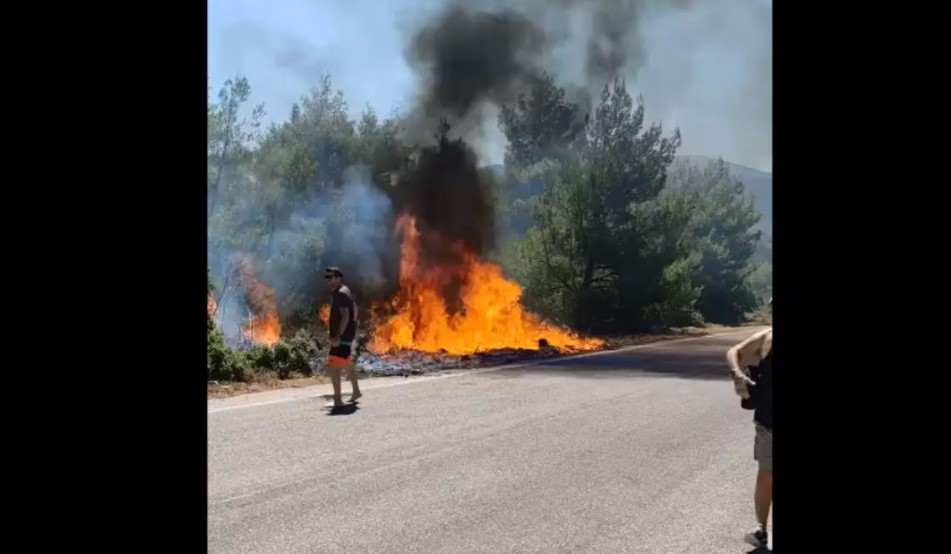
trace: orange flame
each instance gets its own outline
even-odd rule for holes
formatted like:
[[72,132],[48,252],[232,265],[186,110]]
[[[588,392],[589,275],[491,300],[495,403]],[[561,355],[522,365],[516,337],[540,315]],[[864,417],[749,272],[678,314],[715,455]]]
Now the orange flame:
[[328,304],[323,304],[325,305],[320,306],[319,312],[319,316],[321,321],[325,326],[329,325],[330,307]]
[[[370,348],[380,353],[403,348],[431,352],[445,351],[456,355],[503,348],[540,349],[539,340],[544,339],[550,346],[563,350],[591,350],[603,346],[603,341],[583,338],[542,321],[533,314],[526,312],[520,304],[522,291],[519,285],[504,278],[501,267],[481,260],[473,254],[460,250],[462,262],[458,267],[425,267],[420,262],[420,236],[414,217],[403,214],[396,224],[403,237],[400,273],[400,292],[392,304],[397,313],[376,328],[370,342]],[[453,279],[461,280],[460,298],[462,309],[451,316],[441,292]]]
[[277,312],[277,307],[274,291],[262,283],[255,277],[252,264],[249,258],[243,255],[238,257],[238,267],[240,280],[247,293],[246,300],[251,313],[250,321],[243,331],[244,335],[257,345],[272,346],[280,340],[281,327]]
[[243,333],[256,344],[270,347],[279,342],[280,336],[281,326],[276,314],[271,313],[259,318],[252,315],[249,324],[243,329]]
[[214,317],[217,312],[217,304],[214,298],[209,294],[208,297],[207,307],[208,315]]

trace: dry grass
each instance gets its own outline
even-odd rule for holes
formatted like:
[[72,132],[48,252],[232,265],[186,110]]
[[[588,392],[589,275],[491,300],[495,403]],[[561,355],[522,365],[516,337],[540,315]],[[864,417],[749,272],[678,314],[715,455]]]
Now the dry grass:
[[703,329],[705,335],[715,334],[730,333],[740,331],[748,325],[746,324],[739,326],[727,326],[711,324]]
[[743,324],[746,326],[750,326],[771,325],[771,314],[769,308],[763,307],[747,316],[747,321]]
[[[209,399],[218,398],[225,398],[250,393],[289,388],[299,388],[330,383],[329,378],[323,375],[318,375],[307,377],[298,374],[282,381],[275,372],[261,374],[257,373],[253,374],[248,382],[238,383],[226,383],[208,382],[207,395]],[[358,374],[359,379],[369,378],[370,375]]]

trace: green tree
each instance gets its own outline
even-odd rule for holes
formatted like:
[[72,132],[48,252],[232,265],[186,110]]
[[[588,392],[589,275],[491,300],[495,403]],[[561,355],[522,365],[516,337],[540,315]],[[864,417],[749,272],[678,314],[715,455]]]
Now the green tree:
[[[676,130],[671,138],[663,137],[660,125],[644,126],[644,104],[639,100],[636,108],[623,82],[617,81],[603,89],[601,101],[581,140],[576,140],[569,157],[537,163],[521,174],[522,179],[542,178],[546,190],[532,201],[533,228],[529,230],[518,252],[526,267],[521,273],[526,285],[526,300],[549,316],[584,329],[625,330],[646,326],[651,315],[689,309],[676,303],[688,301],[695,290],[665,291],[659,289],[663,283],[680,286],[682,267],[689,266],[682,242],[690,215],[688,202],[658,202],[658,196],[664,186],[667,169],[681,140]],[[664,303],[677,307],[648,310],[651,305]]]
[[579,105],[566,101],[566,91],[555,84],[551,75],[543,74],[531,79],[531,85],[528,93],[519,95],[513,106],[503,106],[499,115],[499,126],[509,143],[505,154],[505,165],[516,170],[524,169],[547,158],[560,158],[567,154],[569,148],[576,138],[582,137],[586,118],[581,117]]
[[689,165],[682,168],[673,177],[671,194],[687,196],[694,199],[696,205],[690,225],[691,248],[700,254],[700,265],[694,275],[694,283],[702,289],[698,302],[698,309],[706,321],[725,324],[739,324],[758,304],[750,279],[756,267],[750,263],[762,234],[755,228],[761,217],[755,208],[752,197],[746,194],[742,180],[730,173],[729,168],[722,159],[701,169]]
[[547,160],[564,161],[570,158],[584,140],[584,132],[588,117],[577,103],[568,101],[566,91],[557,85],[550,74],[542,74],[530,79],[530,86],[527,93],[520,94],[514,103],[502,107],[498,119],[499,127],[508,140],[504,163],[505,172],[497,172],[495,176],[496,189],[494,193],[498,203],[497,223],[502,243],[522,237],[533,223],[531,212],[531,198],[540,194],[546,185],[545,179],[553,176],[532,170],[534,166]]
[[227,80],[219,92],[217,104],[208,104],[208,167],[209,217],[213,215],[218,204],[231,180],[239,175],[239,166],[250,158],[250,144],[256,137],[264,111],[263,105],[256,106],[248,118],[241,117],[241,108],[250,99],[251,89],[248,80],[244,77],[239,77],[233,80]]

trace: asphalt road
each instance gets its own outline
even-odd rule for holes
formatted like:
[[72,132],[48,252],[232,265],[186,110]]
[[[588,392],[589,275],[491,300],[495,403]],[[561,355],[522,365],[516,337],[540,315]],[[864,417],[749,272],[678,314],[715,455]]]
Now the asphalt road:
[[732,554],[752,551],[741,539],[754,520],[752,502],[754,432],[750,412],[742,410],[725,373],[724,351],[747,334],[719,335],[525,367],[391,385],[401,378],[374,380],[388,383],[384,388],[366,388],[357,410],[333,416],[321,396],[290,396],[258,402],[248,396],[236,404],[208,404],[208,551],[216,553],[570,553]]

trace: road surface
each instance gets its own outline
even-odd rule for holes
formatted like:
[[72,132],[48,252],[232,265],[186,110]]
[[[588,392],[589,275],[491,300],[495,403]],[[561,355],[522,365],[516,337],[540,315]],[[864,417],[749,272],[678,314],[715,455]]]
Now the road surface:
[[742,410],[725,373],[724,351],[753,331],[717,335],[523,367],[402,383],[401,378],[373,380],[384,388],[367,388],[357,410],[341,415],[330,415],[325,397],[297,393],[208,403],[208,551],[215,553],[547,553],[735,554],[752,551],[741,539],[754,520],[752,503],[754,431],[750,412]]

